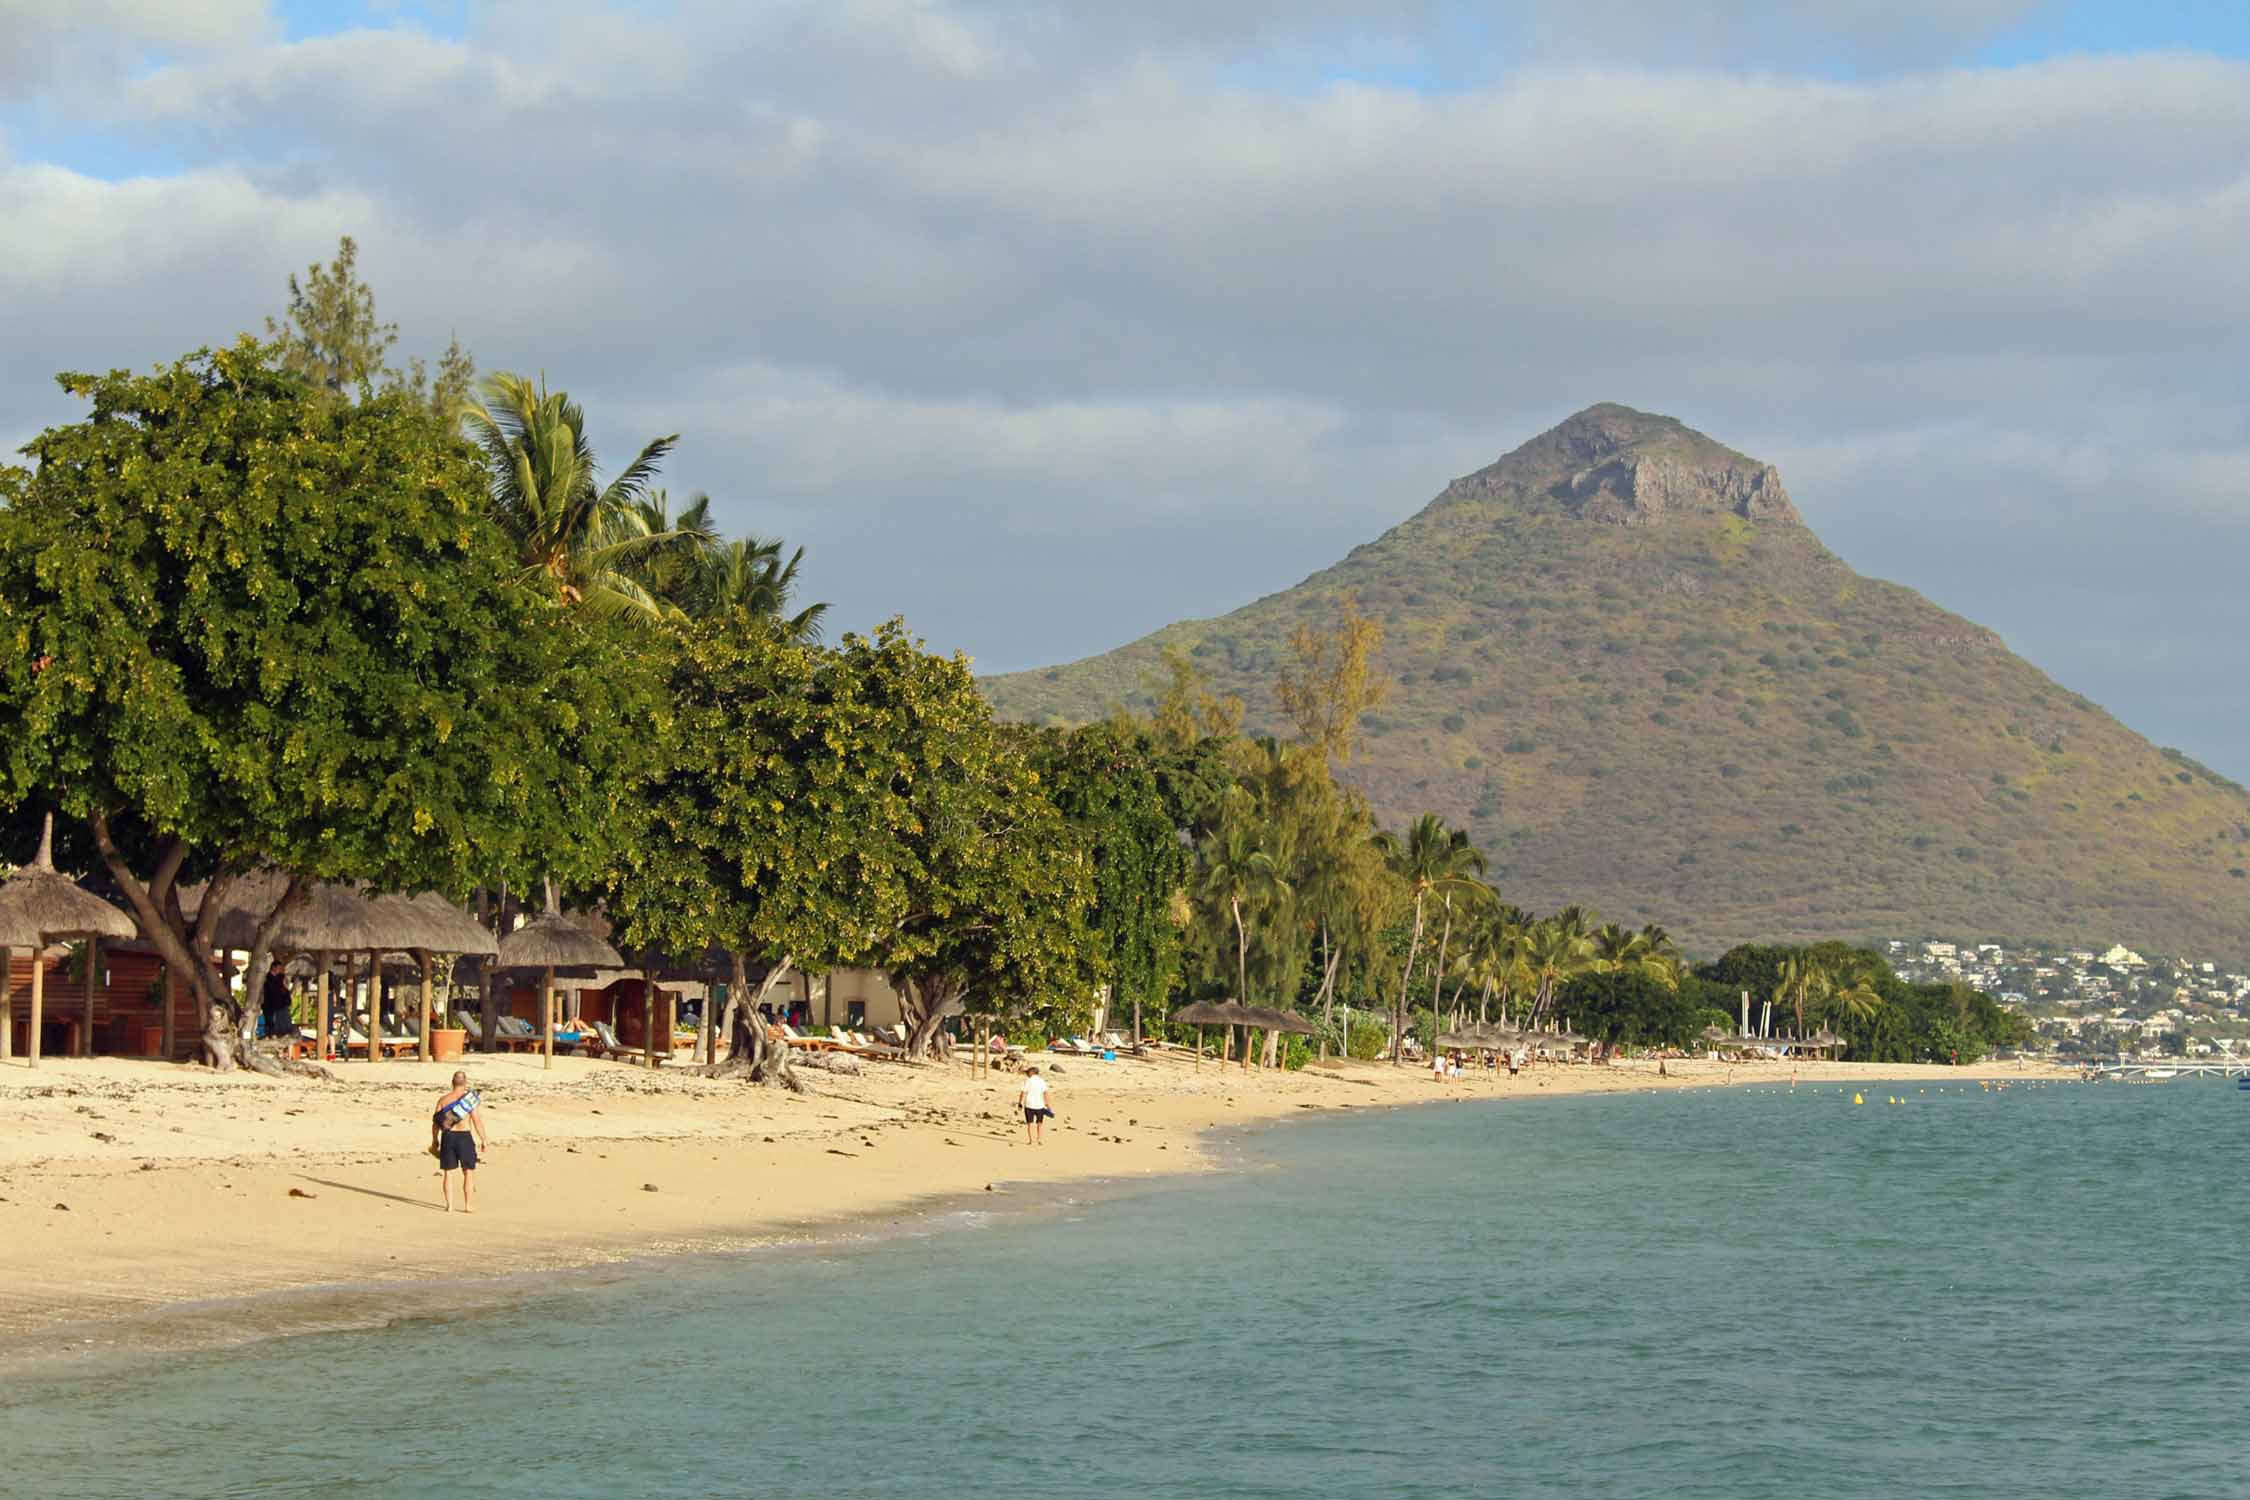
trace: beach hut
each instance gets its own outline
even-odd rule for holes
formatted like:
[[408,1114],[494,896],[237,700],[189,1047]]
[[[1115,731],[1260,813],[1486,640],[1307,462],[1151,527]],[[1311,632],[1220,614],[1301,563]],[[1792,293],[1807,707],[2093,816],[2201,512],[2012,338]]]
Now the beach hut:
[[554,1039],[554,980],[558,969],[579,968],[595,969],[624,967],[622,957],[612,945],[561,911],[552,880],[546,882],[546,911],[499,939],[493,968],[541,970],[541,1049],[544,1066],[551,1068]]
[[[83,1013],[75,1032],[76,1052],[82,1057],[92,1053],[94,1001],[101,938],[128,939],[137,936],[137,925],[123,911],[85,890],[55,870],[52,859],[53,814],[46,814],[35,861],[0,883],[0,932],[12,956],[13,947],[26,944],[33,949],[26,1056],[28,1065],[37,1068],[42,1052],[44,943],[78,936],[86,940]],[[12,988],[9,984],[9,1014],[0,1025],[0,1058],[5,1058],[13,1044]]]

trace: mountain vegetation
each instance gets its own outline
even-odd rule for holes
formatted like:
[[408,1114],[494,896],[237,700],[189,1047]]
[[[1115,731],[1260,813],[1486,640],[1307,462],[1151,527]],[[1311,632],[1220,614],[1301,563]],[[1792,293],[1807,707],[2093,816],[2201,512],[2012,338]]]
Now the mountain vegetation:
[[1740,942],[1905,935],[2137,944],[2160,951],[2250,957],[2250,801],[2241,787],[2174,750],[2161,749],[2008,651],[1997,636],[1900,586],[1855,574],[1804,526],[1776,471],[1667,418],[1606,404],[1588,409],[1444,491],[1418,514],[1298,585],[1216,619],[1184,622],[1100,657],[983,682],[1003,716],[1051,725],[1156,710],[1177,671],[1191,667],[1250,732],[1336,733],[1303,715],[1302,681],[1335,672],[1335,661],[1308,661],[1291,643],[1360,618],[1380,627],[1379,675],[1393,684],[1386,701],[1359,707],[1357,754],[1339,772],[1390,827],[1432,811],[1469,833],[1512,901],[1548,909],[1584,902],[1631,926],[1662,921],[1683,943],[1709,953]]

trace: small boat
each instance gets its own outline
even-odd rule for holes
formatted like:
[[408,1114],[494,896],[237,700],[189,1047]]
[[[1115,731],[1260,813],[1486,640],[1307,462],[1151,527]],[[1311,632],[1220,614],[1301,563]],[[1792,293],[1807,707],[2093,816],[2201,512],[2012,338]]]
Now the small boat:
[[2236,1079],[2236,1086],[2239,1091],[2250,1092],[2250,1076],[2241,1076]]
[[2169,1079],[2179,1076],[2179,1070],[2171,1068],[2152,1068],[2145,1070],[2142,1076],[2149,1079]]

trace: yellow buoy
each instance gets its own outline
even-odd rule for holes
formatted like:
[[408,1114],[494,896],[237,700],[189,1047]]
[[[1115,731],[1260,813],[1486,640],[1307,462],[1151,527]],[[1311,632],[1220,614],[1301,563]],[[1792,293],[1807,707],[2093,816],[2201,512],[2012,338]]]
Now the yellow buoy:
[[1856,1105],[1864,1104],[1864,1099],[1859,1093],[1855,1092],[1852,1099],[1852,1103]]

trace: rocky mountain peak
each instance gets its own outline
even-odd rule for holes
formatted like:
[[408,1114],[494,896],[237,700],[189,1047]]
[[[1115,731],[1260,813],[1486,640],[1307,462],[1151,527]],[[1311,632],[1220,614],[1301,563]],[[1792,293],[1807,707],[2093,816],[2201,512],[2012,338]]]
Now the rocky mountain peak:
[[1673,419],[1609,402],[1586,408],[1482,470],[1451,483],[1438,502],[1499,501],[1520,505],[1553,505],[1580,519],[1607,524],[1647,526],[1673,516],[1729,514],[1760,523],[1801,524],[1776,469],[1731,449]]

